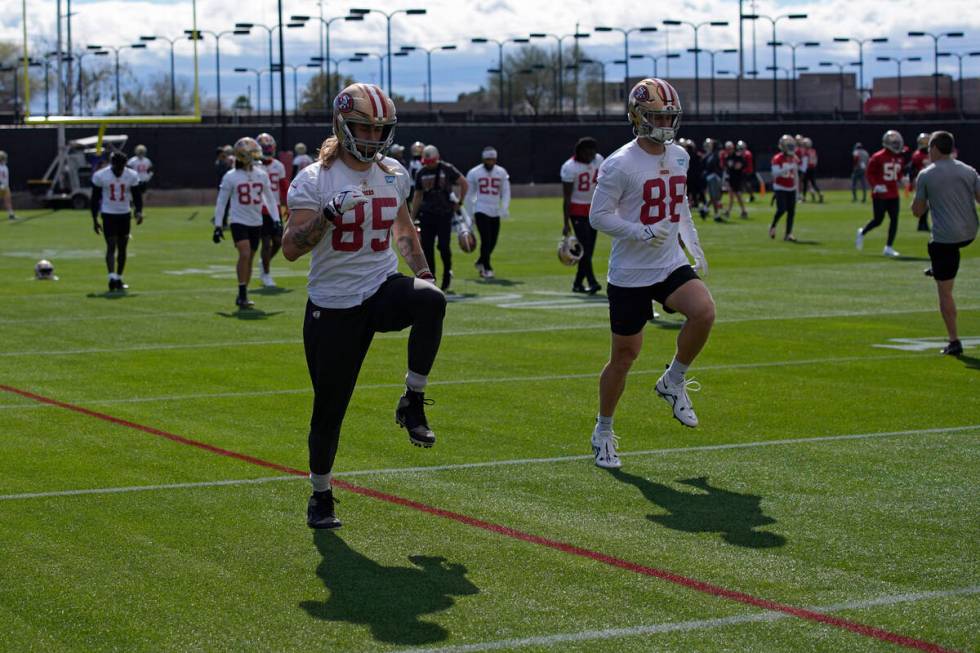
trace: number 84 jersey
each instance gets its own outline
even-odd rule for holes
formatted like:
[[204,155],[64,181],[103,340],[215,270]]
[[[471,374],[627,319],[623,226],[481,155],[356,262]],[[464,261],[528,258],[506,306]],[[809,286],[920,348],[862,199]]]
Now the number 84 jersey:
[[[609,156],[599,170],[598,183],[590,211],[590,221],[593,227],[613,237],[608,276],[609,283],[623,287],[641,287],[661,282],[672,272],[688,262],[677,236],[680,220],[691,220],[686,191],[689,156],[685,149],[672,143],[665,145],[665,153],[655,155],[645,152],[634,139]],[[670,235],[660,247],[653,247],[645,240],[644,227],[666,222]]]

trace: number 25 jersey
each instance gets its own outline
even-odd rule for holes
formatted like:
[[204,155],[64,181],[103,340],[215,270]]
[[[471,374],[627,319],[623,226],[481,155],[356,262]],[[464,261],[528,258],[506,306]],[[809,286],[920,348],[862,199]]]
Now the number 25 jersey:
[[[661,282],[672,272],[688,262],[677,237],[680,219],[690,220],[690,211],[687,205],[686,188],[689,156],[685,149],[672,143],[666,145],[664,154],[653,155],[644,151],[634,139],[606,158],[599,171],[598,184],[591,206],[590,221],[593,227],[613,236],[608,275],[608,282],[621,287],[641,287]],[[642,231],[645,226],[655,224],[668,220],[671,229],[669,236],[661,246],[653,247],[643,240]]]
[[355,171],[338,159],[327,169],[318,161],[303,169],[290,184],[287,201],[290,211],[301,209],[311,210],[320,216],[329,202],[342,190],[359,189],[369,200],[335,219],[312,250],[307,288],[310,300],[321,308],[350,308],[359,305],[372,296],[386,279],[397,272],[398,260],[390,245],[391,229],[400,208],[406,201],[412,185],[408,174],[393,158],[386,158],[382,161],[388,171],[374,164],[367,171]]

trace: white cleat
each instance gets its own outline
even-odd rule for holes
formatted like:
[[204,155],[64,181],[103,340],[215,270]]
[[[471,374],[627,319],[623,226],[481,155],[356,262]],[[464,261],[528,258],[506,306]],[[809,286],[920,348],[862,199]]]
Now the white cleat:
[[900,253],[890,246],[885,246],[883,250],[883,255],[887,257],[899,257]]
[[618,438],[612,430],[604,431],[600,431],[598,424],[591,437],[591,444],[595,459],[595,465],[602,468],[611,469],[616,469],[621,467],[621,462],[617,454]]
[[855,243],[856,249],[860,252],[863,248],[863,242],[864,236],[862,232],[862,228],[858,228]]
[[276,287],[276,284],[270,273],[262,273],[260,276],[261,282],[263,286],[268,288],[272,287]]
[[655,384],[655,392],[671,405],[674,417],[682,424],[692,428],[698,426],[698,420],[687,392],[688,386],[693,391],[700,391],[700,383],[693,379],[685,380],[678,384],[674,384],[669,381],[666,371]]
[[482,262],[477,262],[474,264],[477,271],[481,278],[484,278],[485,276],[486,269]]
[[490,279],[495,278],[495,272],[491,269],[487,269],[484,274],[484,278]]

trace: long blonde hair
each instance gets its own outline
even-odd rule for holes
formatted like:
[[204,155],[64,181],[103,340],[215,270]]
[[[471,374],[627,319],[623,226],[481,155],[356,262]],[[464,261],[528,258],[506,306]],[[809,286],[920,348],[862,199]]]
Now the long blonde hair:
[[[321,145],[319,151],[318,160],[323,169],[329,169],[340,156],[341,150],[341,145],[339,140],[334,134],[326,139]],[[377,160],[377,164],[386,174],[397,174],[396,170],[384,165],[383,160]]]

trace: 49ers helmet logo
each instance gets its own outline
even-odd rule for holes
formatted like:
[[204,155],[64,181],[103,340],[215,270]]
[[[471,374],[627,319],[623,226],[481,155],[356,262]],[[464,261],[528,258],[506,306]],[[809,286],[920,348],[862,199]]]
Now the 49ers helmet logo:
[[352,96],[346,92],[337,97],[336,104],[338,110],[343,113],[350,113],[354,107],[354,101]]
[[646,85],[638,85],[633,92],[633,95],[636,100],[640,102],[647,102],[650,98],[649,91]]

